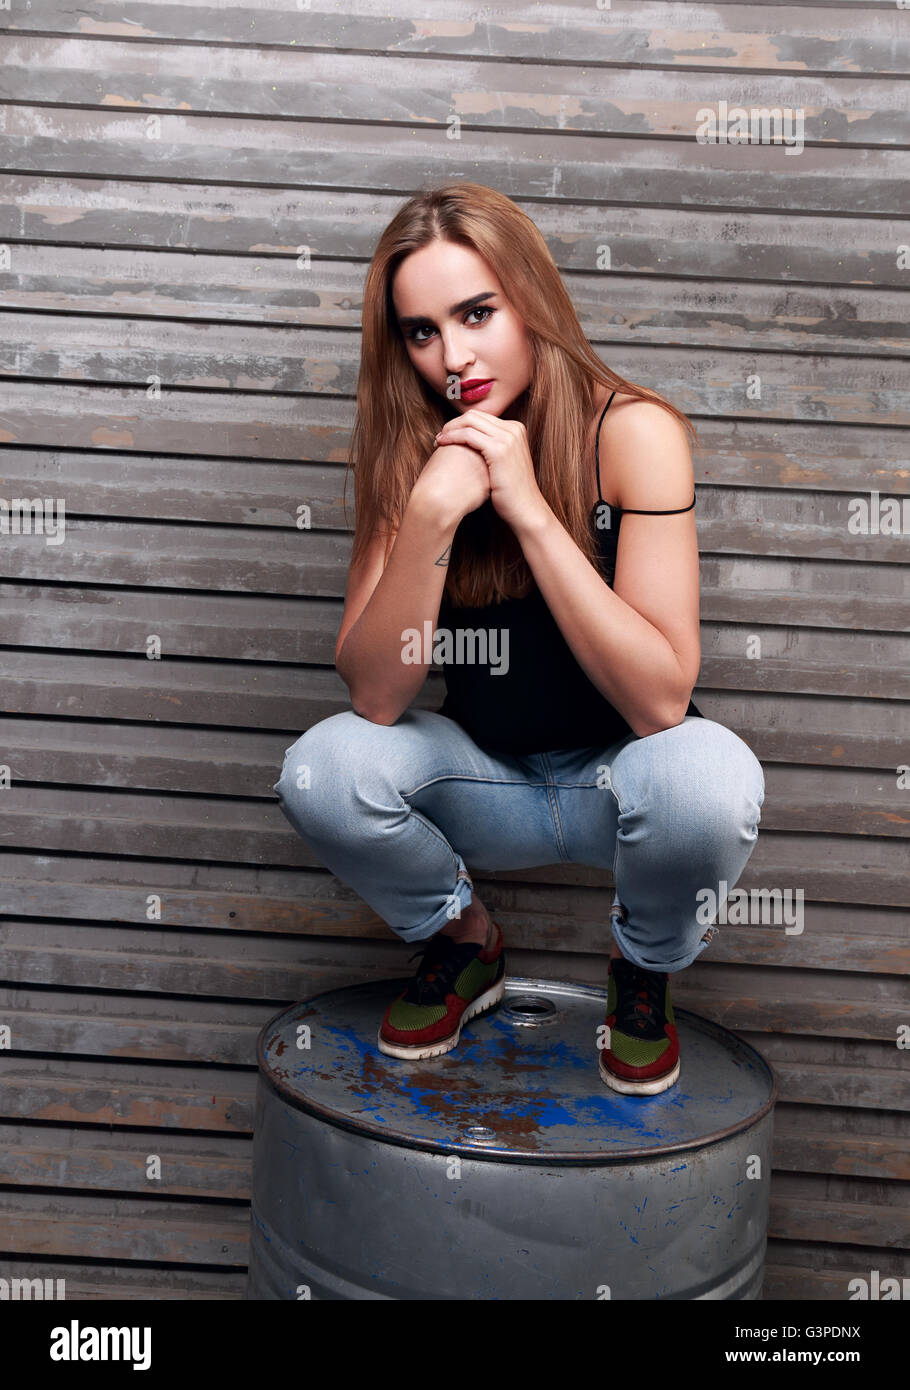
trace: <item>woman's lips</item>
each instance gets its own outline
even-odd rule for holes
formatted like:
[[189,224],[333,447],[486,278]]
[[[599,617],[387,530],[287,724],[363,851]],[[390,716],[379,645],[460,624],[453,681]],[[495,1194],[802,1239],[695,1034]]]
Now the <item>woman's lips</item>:
[[480,399],[487,395],[495,383],[492,379],[475,386],[461,386],[461,399],[471,401]]

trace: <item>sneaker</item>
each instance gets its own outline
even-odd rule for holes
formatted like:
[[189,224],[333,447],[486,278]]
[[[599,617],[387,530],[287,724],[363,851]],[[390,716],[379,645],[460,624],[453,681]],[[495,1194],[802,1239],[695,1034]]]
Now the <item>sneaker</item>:
[[623,1094],[648,1095],[660,1093],[676,1083],[680,1072],[678,1039],[671,999],[668,973],[647,970],[620,956],[609,961],[606,1023],[608,1032],[599,1056],[599,1072],[604,1083]]
[[415,976],[406,989],[389,1005],[378,1032],[378,1050],[388,1055],[408,1059],[420,1059],[444,1054],[457,1046],[463,1024],[495,1006],[503,996],[505,984],[505,960],[501,929],[494,921],[492,944],[486,948],[479,942],[457,942],[440,931],[423,943],[417,952],[421,957]]

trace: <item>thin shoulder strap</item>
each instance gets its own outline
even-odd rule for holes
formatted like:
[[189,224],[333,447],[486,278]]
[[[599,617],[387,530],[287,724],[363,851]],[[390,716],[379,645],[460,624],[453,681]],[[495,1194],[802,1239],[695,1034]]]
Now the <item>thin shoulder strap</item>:
[[599,435],[603,419],[616,393],[615,389],[611,394],[603,410],[598,422],[595,440],[595,450],[597,474],[598,494],[599,502],[603,503],[604,499],[602,498],[601,489],[599,463]]
[[624,514],[664,515],[684,513],[694,508],[696,503],[696,498],[694,495],[692,502],[685,508],[661,510],[652,511],[648,510],[625,508],[618,509]]
[[[611,510],[618,511],[624,514],[664,515],[685,513],[694,508],[696,504],[696,496],[693,494],[693,500],[687,507],[683,508],[654,511],[639,509],[611,507]],[[605,406],[598,423],[595,444],[595,451],[597,471],[598,495],[599,501],[605,505],[611,505],[604,503],[601,491],[599,463],[599,438],[600,428],[604,417],[616,393],[615,389],[611,394]]]

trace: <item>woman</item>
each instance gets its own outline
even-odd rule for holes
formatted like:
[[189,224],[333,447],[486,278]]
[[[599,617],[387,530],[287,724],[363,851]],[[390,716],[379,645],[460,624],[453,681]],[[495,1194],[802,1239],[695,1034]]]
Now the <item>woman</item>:
[[[612,869],[615,881],[606,1027],[598,1042],[600,1078],[624,1094],[655,1094],[679,1077],[679,1050],[668,981],[710,944],[700,904],[735,885],[756,843],[764,786],[761,767],[747,745],[728,728],[702,717],[690,698],[699,668],[698,562],[689,422],[675,406],[605,367],[584,336],[565,286],[537,227],[509,198],[483,185],[458,182],[414,195],[381,235],[365,283],[362,354],[352,446],[357,524],[335,659],[353,708],[317,723],[288,749],[276,789],[285,815],[327,867],[361,896],[403,940],[424,942],[414,979],[387,1010],[379,1030],[380,1051],[398,1058],[427,1058],[454,1049],[466,1020],[494,1006],[504,992],[503,934],[475,893],[465,860],[481,871],[573,862]],[[439,712],[409,709],[434,658],[444,666],[447,696]]]

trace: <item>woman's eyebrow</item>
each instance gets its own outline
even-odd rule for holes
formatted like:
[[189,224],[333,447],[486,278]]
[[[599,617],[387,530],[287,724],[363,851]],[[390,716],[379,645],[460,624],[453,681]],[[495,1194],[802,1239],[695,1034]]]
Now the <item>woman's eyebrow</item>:
[[[450,307],[449,312],[450,316],[461,312],[495,296],[496,292],[488,291],[473,296]],[[403,327],[415,326],[429,321],[427,316],[401,316],[398,323]]]

